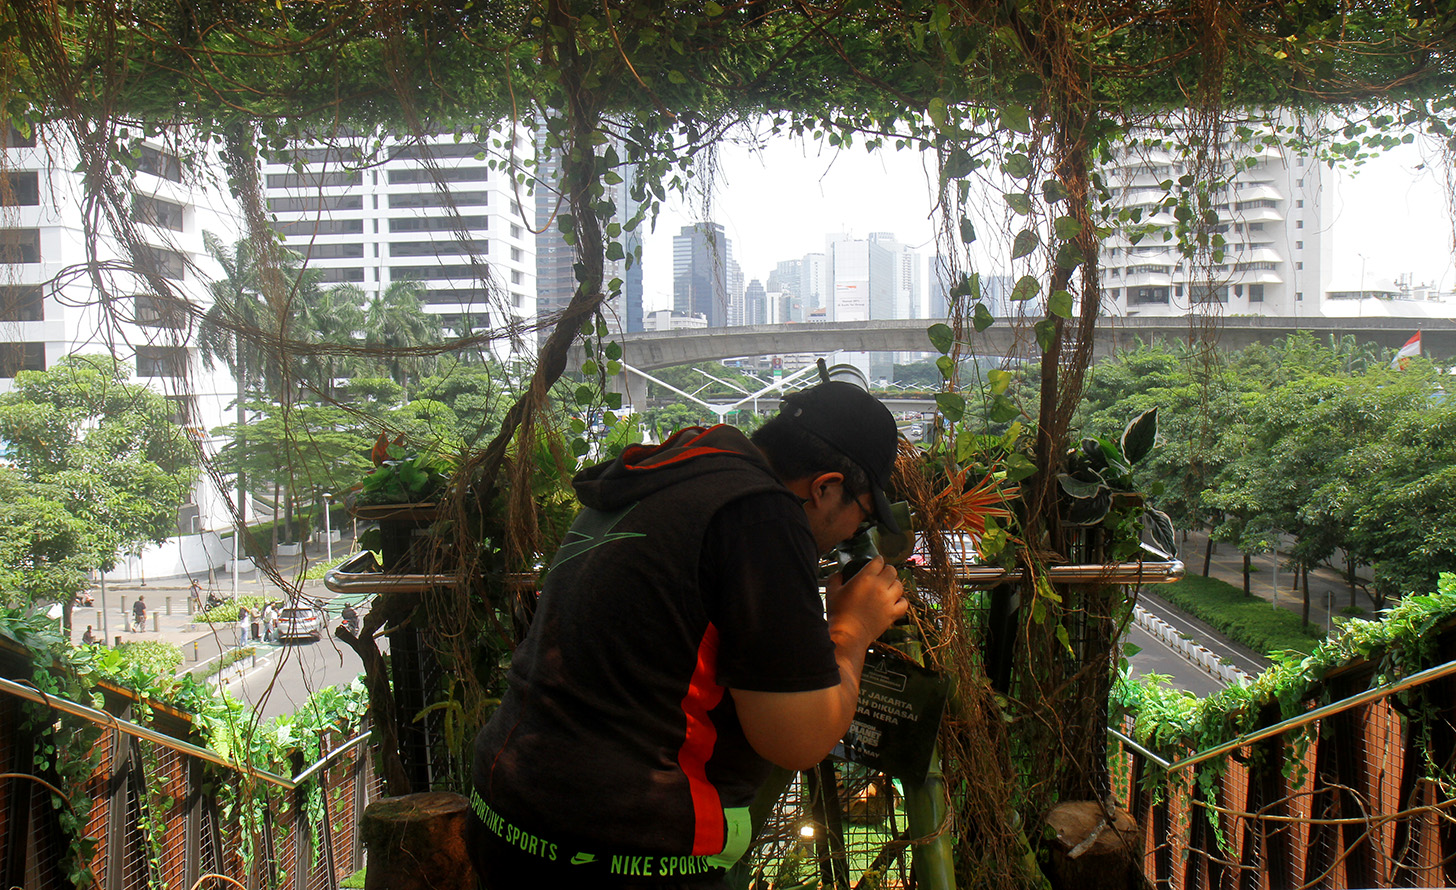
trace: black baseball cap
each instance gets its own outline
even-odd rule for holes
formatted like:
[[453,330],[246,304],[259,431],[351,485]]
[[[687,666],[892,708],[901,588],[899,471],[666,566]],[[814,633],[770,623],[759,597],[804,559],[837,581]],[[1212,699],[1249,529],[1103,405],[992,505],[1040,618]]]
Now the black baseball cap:
[[898,449],[898,432],[893,415],[877,398],[852,383],[840,381],[831,381],[787,395],[781,405],[781,414],[850,459],[864,470],[869,479],[876,522],[893,533],[900,532],[883,489],[888,486]]

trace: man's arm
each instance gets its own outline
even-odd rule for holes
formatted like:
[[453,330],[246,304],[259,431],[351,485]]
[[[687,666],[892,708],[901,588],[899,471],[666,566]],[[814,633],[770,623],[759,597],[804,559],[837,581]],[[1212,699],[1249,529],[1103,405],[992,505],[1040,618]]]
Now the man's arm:
[[779,766],[797,770],[808,769],[826,757],[849,728],[855,712],[865,654],[868,646],[908,608],[895,569],[878,557],[859,572],[849,583],[841,585],[834,579],[830,581],[827,598],[829,631],[840,676],[839,685],[813,691],[781,693],[731,689],[741,726],[749,743],[762,757]]

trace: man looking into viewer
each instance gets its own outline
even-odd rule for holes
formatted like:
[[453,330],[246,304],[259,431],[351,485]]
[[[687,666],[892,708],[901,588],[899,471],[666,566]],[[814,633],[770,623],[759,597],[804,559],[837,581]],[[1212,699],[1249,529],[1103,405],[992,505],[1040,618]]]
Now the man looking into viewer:
[[732,427],[688,428],[658,446],[631,446],[619,459],[582,470],[573,483],[583,507],[547,572],[530,633],[515,653],[502,705],[476,738],[469,832],[472,859],[487,889],[527,886],[724,886],[723,869],[742,855],[751,839],[747,808],[772,765],[806,769],[827,755],[852,722],[866,647],[907,609],[895,570],[877,558],[847,582],[831,578],[824,607],[818,594],[817,559],[872,520],[895,528],[884,492],[898,447],[894,418],[876,399],[849,383],[831,382],[786,397],[781,412],[748,438]]

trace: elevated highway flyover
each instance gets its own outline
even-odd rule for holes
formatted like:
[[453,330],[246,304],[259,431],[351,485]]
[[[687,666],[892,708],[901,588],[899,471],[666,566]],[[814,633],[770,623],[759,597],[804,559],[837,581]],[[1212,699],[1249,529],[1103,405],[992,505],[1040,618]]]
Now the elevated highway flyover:
[[[926,330],[935,320],[913,319],[747,326],[622,334],[625,364],[644,371],[729,358],[844,351],[859,352],[931,352]],[[1322,341],[1352,333],[1359,342],[1373,342],[1387,348],[1400,348],[1417,329],[1421,330],[1425,355],[1443,359],[1456,355],[1456,320],[1394,317],[1356,318],[1235,316],[1221,317],[1134,317],[1102,317],[1097,328],[1095,355],[1100,357],[1143,340],[1212,341],[1223,349],[1240,349],[1255,342],[1268,343],[1302,329]],[[1028,322],[1003,318],[983,332],[969,336],[973,353],[986,356],[1026,355],[1035,341]]]

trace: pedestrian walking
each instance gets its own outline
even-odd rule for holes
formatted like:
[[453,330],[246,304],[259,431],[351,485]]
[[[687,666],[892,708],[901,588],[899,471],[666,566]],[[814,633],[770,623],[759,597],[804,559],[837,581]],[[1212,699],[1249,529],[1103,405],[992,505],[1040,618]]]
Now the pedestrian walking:
[[247,644],[249,640],[249,632],[251,620],[251,616],[248,610],[244,607],[240,607],[239,612],[238,624],[239,630],[239,645],[242,646]]
[[133,617],[133,632],[141,632],[145,630],[145,626],[147,607],[143,596],[139,594],[132,607]]
[[269,602],[265,607],[263,614],[263,640],[266,642],[272,642],[276,641],[277,633],[278,609],[275,603]]
[[199,580],[193,579],[190,585],[190,595],[195,610],[199,612],[204,611],[204,605],[202,597],[202,588]]

